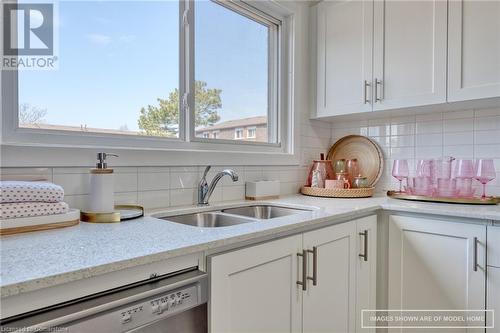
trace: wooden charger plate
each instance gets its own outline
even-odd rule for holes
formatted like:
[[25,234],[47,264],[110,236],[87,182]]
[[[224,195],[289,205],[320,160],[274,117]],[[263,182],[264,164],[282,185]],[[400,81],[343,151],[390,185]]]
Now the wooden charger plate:
[[356,135],[349,135],[338,140],[330,149],[326,159],[334,161],[340,159],[358,159],[358,165],[361,175],[367,178],[373,188],[378,181],[383,173],[383,154],[380,148],[376,142],[364,136]]

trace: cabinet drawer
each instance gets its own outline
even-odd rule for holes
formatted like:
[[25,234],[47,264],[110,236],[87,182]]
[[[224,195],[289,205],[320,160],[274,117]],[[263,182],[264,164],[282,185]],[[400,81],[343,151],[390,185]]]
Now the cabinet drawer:
[[487,233],[487,264],[490,266],[500,267],[500,226],[488,226]]

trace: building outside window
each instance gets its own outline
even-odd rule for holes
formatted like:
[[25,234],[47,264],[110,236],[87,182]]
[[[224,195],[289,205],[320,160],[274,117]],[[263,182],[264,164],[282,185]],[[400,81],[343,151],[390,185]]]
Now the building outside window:
[[236,128],[234,134],[234,138],[237,139],[243,139],[243,136],[244,132],[243,128]]
[[210,133],[208,132],[204,132],[203,134],[203,138],[209,138],[210,137]]
[[214,131],[212,134],[212,138],[215,139],[219,138],[220,131]]
[[256,127],[250,127],[248,128],[247,129],[247,138],[250,139],[255,139],[256,137]]

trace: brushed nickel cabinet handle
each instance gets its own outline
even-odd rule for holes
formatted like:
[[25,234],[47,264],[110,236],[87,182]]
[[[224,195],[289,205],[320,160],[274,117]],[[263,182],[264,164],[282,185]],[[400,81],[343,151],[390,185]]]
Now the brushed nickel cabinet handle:
[[378,96],[378,92],[379,92],[378,86],[380,85],[381,91],[382,89],[382,81],[376,78],[375,79],[375,102],[381,102],[382,100],[382,98]]
[[367,87],[370,87],[370,83],[366,80],[364,80],[363,87],[363,104],[371,103],[367,96]]
[[304,249],[302,253],[297,253],[298,258],[299,257],[302,257],[302,281],[297,281],[297,285],[298,285],[302,286],[302,290],[305,291],[307,290],[307,251],[305,250]]
[[477,271],[478,262],[477,258],[478,252],[478,248],[477,243],[478,245],[478,241],[477,237],[474,237],[473,242],[473,271]]
[[308,253],[312,253],[313,255],[313,276],[311,277],[307,276],[307,280],[312,280],[313,282],[313,286],[316,286],[317,284],[317,248],[315,245],[312,250],[307,250]]
[[363,261],[368,261],[368,230],[364,230],[364,231],[359,233],[359,235],[364,237],[364,253],[360,254],[359,253],[359,257],[363,258],[365,260]]

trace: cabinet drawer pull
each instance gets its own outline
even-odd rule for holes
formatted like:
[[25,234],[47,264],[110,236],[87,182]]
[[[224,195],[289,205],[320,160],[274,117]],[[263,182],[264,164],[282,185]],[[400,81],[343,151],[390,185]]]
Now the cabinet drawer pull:
[[363,89],[363,103],[365,104],[370,103],[370,101],[367,96],[367,88],[370,87],[370,83],[366,80],[364,80]]
[[360,254],[359,253],[359,257],[363,258],[365,260],[363,261],[368,261],[368,230],[364,230],[364,231],[359,233],[359,235],[364,237],[364,253]]
[[477,271],[478,262],[477,258],[478,252],[478,241],[477,237],[474,237],[473,242],[473,271]]
[[307,251],[303,249],[302,253],[297,253],[297,254],[298,257],[302,257],[302,281],[298,281],[296,282],[298,286],[299,285],[302,286],[302,290],[305,291],[307,290]]
[[312,253],[313,255],[313,276],[311,277],[307,276],[307,280],[312,280],[313,282],[313,286],[316,286],[317,284],[317,248],[315,245],[312,250],[307,250],[308,253]]
[[[375,102],[381,102],[383,98],[378,96],[379,90],[378,88],[380,84],[380,91],[382,91],[382,81],[376,78],[375,79]],[[382,97],[382,94],[381,95]]]

